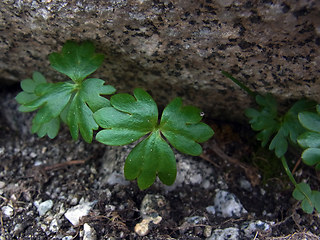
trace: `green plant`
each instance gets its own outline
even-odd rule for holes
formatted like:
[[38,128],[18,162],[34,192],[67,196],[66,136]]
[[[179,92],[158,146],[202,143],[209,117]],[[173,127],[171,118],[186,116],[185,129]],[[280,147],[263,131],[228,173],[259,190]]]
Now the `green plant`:
[[200,144],[213,136],[214,132],[209,126],[201,122],[202,116],[200,109],[193,106],[182,106],[182,100],[177,98],[170,102],[163,112],[159,123],[157,105],[147,92],[139,88],[134,90],[134,96],[127,94],[115,94],[109,100],[101,95],[112,95],[116,91],[113,86],[105,85],[103,80],[94,78],[85,79],[101,65],[104,58],[102,54],[95,53],[95,48],[91,42],[85,42],[80,45],[69,40],[63,47],[61,53],[53,53],[49,55],[51,66],[56,70],[68,76],[72,81],[53,83],[48,83],[42,74],[35,72],[32,79],[26,79],[21,82],[22,92],[17,95],[16,100],[21,105],[18,110],[25,112],[38,111],[32,122],[32,133],[37,133],[40,138],[47,135],[51,138],[57,137],[61,121],[67,124],[74,140],[78,139],[80,130],[82,138],[88,143],[92,142],[94,130],[98,130],[99,126],[103,129],[96,134],[96,140],[106,145],[124,145],[132,143],[147,135],[147,137],[139,142],[129,154],[126,160],[124,169],[125,177],[130,180],[137,179],[139,189],[145,189],[151,186],[157,177],[165,184],[170,185],[174,183],[176,176],[176,160],[169,143],[179,151],[194,156],[200,155],[202,151]]
[[316,170],[320,170],[320,105],[317,105],[317,113],[309,112],[303,112],[299,113],[298,117],[300,122],[304,128],[308,130],[306,132],[299,136],[298,141],[301,147],[305,149],[303,153],[302,154],[302,158],[305,164],[311,166],[315,165]]
[[53,139],[58,133],[61,120],[68,125],[73,139],[78,139],[79,131],[85,141],[91,143],[93,136],[93,130],[97,130],[99,126],[95,121],[92,113],[103,107],[110,106],[109,100],[99,95],[107,95],[115,93],[115,87],[108,85],[104,85],[104,80],[93,78],[83,80],[89,75],[95,71],[101,65],[104,58],[103,55],[94,53],[94,47],[92,43],[86,42],[80,45],[74,42],[68,41],[64,46],[61,53],[52,53],[49,58],[52,67],[56,70],[68,76],[72,81],[53,83],[49,83],[41,73],[35,72],[32,79],[26,79],[21,82],[21,87],[24,91],[17,95],[16,100],[20,105],[19,110],[23,112],[29,112],[39,110],[33,119],[32,124],[32,133],[37,133],[40,138],[46,135]]
[[284,115],[279,115],[276,99],[270,93],[264,96],[253,92],[239,81],[226,72],[221,72],[249,94],[254,97],[259,107],[258,109],[251,108],[245,109],[245,114],[249,119],[252,129],[259,132],[256,137],[264,148],[270,141],[269,150],[274,150],[276,156],[280,159],[288,177],[294,185],[293,197],[301,202],[301,206],[304,211],[311,214],[315,209],[320,213],[320,192],[311,190],[309,184],[303,182],[298,184],[295,180],[290,170],[285,157],[289,144],[297,148],[298,144],[304,148],[308,148],[302,154],[303,161],[308,165],[316,165],[316,169],[319,170],[320,162],[320,126],[319,105],[317,106],[318,114],[313,112],[316,106],[315,102],[303,99],[296,102],[293,105]]
[[200,122],[202,118],[200,109],[192,106],[182,106],[182,100],[179,98],[174,99],[163,111],[160,123],[158,123],[158,112],[157,105],[148,93],[141,89],[134,89],[134,97],[128,94],[118,94],[111,97],[111,103],[112,107],[103,108],[97,111],[94,116],[98,124],[104,129],[97,133],[96,139],[100,142],[109,145],[124,145],[134,142],[149,133],[148,137],[143,140],[131,151],[126,160],[124,171],[126,178],[132,180],[137,178],[139,187],[142,189],[148,188],[155,180],[157,172],[161,181],[169,186],[174,182],[176,175],[176,164],[174,154],[169,145],[165,140],[163,136],[178,150],[184,153],[195,156],[200,155],[202,151],[201,146],[196,142],[206,142],[213,134],[212,129],[207,125]]

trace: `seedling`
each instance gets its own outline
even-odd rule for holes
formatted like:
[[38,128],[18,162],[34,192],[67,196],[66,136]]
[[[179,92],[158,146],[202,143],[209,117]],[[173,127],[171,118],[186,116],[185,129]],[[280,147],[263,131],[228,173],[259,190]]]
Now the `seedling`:
[[186,154],[197,156],[201,154],[202,148],[198,143],[207,141],[213,134],[212,129],[207,125],[201,122],[202,117],[200,109],[192,106],[182,106],[182,100],[179,98],[174,99],[163,111],[160,123],[158,123],[158,112],[157,105],[148,93],[139,88],[134,90],[134,97],[128,94],[117,94],[111,97],[111,103],[112,107],[108,107],[98,110],[94,115],[96,121],[104,129],[97,133],[96,139],[100,142],[109,145],[125,145],[133,142],[148,134],[147,138],[138,143],[128,156],[125,163],[124,172],[127,179],[132,180],[137,178],[138,186],[142,189],[148,188],[155,180],[157,174],[163,183],[170,185],[175,181],[176,175],[176,163],[173,151],[164,138],[164,136],[173,147]]
[[86,42],[80,45],[74,42],[68,41],[64,46],[61,53],[52,53],[49,58],[52,67],[58,71],[68,76],[72,81],[53,83],[49,83],[41,73],[35,72],[32,79],[26,79],[21,82],[21,87],[24,91],[17,95],[16,100],[20,105],[19,110],[23,112],[29,112],[39,110],[33,119],[31,133],[37,133],[40,138],[47,135],[51,138],[57,137],[61,120],[68,125],[72,136],[74,140],[78,139],[79,131],[86,142],[91,143],[93,136],[93,130],[97,130],[99,126],[95,121],[92,113],[103,107],[110,106],[109,100],[99,95],[109,95],[115,93],[115,87],[108,85],[104,85],[104,81],[100,79],[92,78],[84,80],[87,76],[94,72],[101,65],[104,58],[103,55],[94,53],[94,47],[92,43]]
[[270,94],[263,96],[252,91],[239,81],[226,72],[221,72],[248,93],[255,98],[259,108],[257,109],[250,108],[246,109],[245,114],[249,119],[252,129],[259,132],[256,137],[264,148],[270,141],[269,150],[274,150],[276,156],[280,159],[285,170],[289,178],[294,185],[293,197],[301,202],[301,208],[307,213],[312,213],[315,209],[320,213],[320,192],[311,190],[309,184],[303,182],[298,184],[295,180],[290,170],[285,157],[289,144],[295,147],[299,145],[306,149],[301,156],[303,160],[308,166],[316,165],[316,169],[320,171],[320,115],[319,117],[320,108],[318,104],[317,108],[318,114],[313,112],[316,106],[315,102],[303,99],[298,101],[283,115],[279,115],[276,99]]
[[214,132],[209,126],[201,122],[202,118],[201,110],[193,106],[182,106],[182,100],[177,98],[170,102],[163,112],[159,123],[157,105],[147,92],[139,88],[134,90],[134,96],[127,94],[117,94],[112,96],[110,101],[101,95],[112,95],[116,91],[113,86],[105,85],[103,80],[94,78],[85,79],[101,65],[104,58],[102,54],[97,54],[92,43],[88,42],[79,44],[69,41],[63,47],[61,53],[52,53],[49,57],[51,65],[54,69],[68,76],[72,81],[53,83],[48,83],[42,74],[35,72],[32,79],[22,80],[21,85],[23,91],[17,95],[16,100],[20,105],[19,110],[25,112],[38,111],[32,122],[32,133],[37,133],[40,138],[47,135],[51,138],[57,137],[61,121],[67,124],[74,140],[78,139],[80,130],[82,138],[89,143],[93,140],[94,130],[98,130],[99,126],[103,129],[97,133],[96,140],[104,144],[118,146],[132,143],[147,135],[145,139],[140,141],[129,154],[126,160],[124,169],[125,177],[129,180],[137,179],[139,189],[146,189],[153,184],[157,176],[165,184],[170,185],[174,183],[177,174],[175,156],[169,143],[175,148],[183,153],[195,156],[201,155],[202,149],[200,144],[213,136]]

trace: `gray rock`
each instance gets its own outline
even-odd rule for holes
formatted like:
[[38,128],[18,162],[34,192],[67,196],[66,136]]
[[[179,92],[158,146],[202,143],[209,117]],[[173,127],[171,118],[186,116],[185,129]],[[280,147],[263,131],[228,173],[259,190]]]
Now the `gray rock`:
[[207,208],[206,206],[206,211],[211,214],[214,215],[216,213],[215,208],[214,206],[208,206]]
[[75,238],[72,236],[65,236],[61,238],[63,239],[61,240],[71,240]]
[[271,234],[272,230],[270,223],[263,222],[259,220],[255,221],[253,221],[245,223],[241,226],[241,231],[243,231],[246,238],[247,237],[249,239],[255,238],[254,237],[257,232],[262,232],[264,235]]
[[73,226],[77,226],[79,223],[81,218],[88,215],[92,208],[93,208],[97,201],[92,201],[94,202],[84,202],[67,210],[67,211],[64,215],[72,224]]
[[37,209],[40,216],[44,216],[53,206],[53,201],[51,200],[47,200],[45,201],[40,203],[39,201],[35,201],[34,203],[34,207],[35,205]]
[[236,0],[192,1],[72,1],[65,0],[55,1],[6,1],[0,1],[1,15],[0,20],[0,28],[2,32],[0,44],[0,63],[1,83],[12,83],[30,77],[34,70],[42,71],[50,80],[66,79],[49,67],[48,54],[53,51],[60,50],[63,43],[69,39],[94,41],[98,47],[99,51],[107,55],[107,60],[99,71],[93,76],[99,76],[123,91],[127,91],[139,86],[149,89],[161,105],[167,104],[169,100],[178,95],[200,107],[210,116],[222,116],[226,118],[242,117],[243,109],[248,106],[251,99],[228,79],[221,74],[221,70],[233,72],[235,76],[239,77],[250,87],[262,93],[270,91],[280,98],[297,98],[305,97],[319,100],[319,85],[317,81],[320,60],[319,47],[320,25],[319,4],[318,0],[303,0],[282,2],[276,1],[240,1]]
[[85,223],[83,226],[83,240],[95,240],[97,239],[96,234],[96,232],[94,228],[89,225],[90,224]]
[[51,222],[49,228],[50,231],[55,233],[59,231],[60,225],[57,219],[55,217]]
[[242,177],[239,181],[240,185],[240,187],[247,191],[251,192],[252,191],[252,187],[251,183],[247,180],[243,178]]
[[223,217],[241,217],[242,215],[247,213],[246,209],[244,209],[244,208],[237,197],[233,194],[226,191],[221,190],[217,192],[215,197],[214,202],[215,209],[217,214],[222,216]]
[[183,234],[187,231],[191,229],[193,230],[196,226],[201,225],[207,225],[208,227],[208,229],[205,229],[206,234],[209,234],[209,228],[210,226],[208,225],[206,217],[195,215],[197,216],[192,216],[184,218],[183,223],[179,226],[179,230],[181,234]]
[[12,206],[10,206],[6,205],[8,206],[4,206],[1,208],[3,215],[4,213],[4,216],[9,218],[13,216],[14,212],[14,210]]
[[234,227],[228,227],[230,228],[222,229],[218,229],[214,230],[213,235],[212,233],[211,237],[207,238],[207,240],[237,240],[241,239],[239,238],[240,236],[239,229]]

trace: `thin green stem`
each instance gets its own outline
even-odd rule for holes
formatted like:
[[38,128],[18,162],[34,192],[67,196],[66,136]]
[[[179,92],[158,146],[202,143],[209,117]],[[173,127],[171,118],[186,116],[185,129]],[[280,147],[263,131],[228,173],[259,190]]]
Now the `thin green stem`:
[[245,91],[251,96],[254,98],[255,98],[257,94],[249,89],[249,88],[242,83],[231,75],[230,73],[223,71],[222,72],[223,76],[224,75],[230,79],[241,88]]
[[288,165],[285,157],[283,156],[282,155],[281,160],[282,164],[290,180],[294,185],[296,187],[298,187],[298,185],[291,172]]
[[285,157],[283,156],[282,155],[281,160],[282,164],[291,182],[294,184],[295,188],[297,188],[305,197],[308,201],[311,206],[313,206],[312,202],[310,198],[308,196],[300,187],[297,183],[293,176],[291,171],[290,170]]

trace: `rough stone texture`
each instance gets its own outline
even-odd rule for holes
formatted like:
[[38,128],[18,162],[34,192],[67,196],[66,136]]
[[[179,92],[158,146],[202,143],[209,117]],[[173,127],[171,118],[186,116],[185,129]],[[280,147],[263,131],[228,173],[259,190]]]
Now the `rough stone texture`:
[[295,99],[304,96],[319,100],[320,30],[320,2],[316,0],[254,0],[250,1],[234,0],[208,0],[190,1],[180,0],[174,1],[164,0],[160,1],[150,0],[69,1],[65,0],[54,1],[50,0],[35,1],[29,0],[2,0],[0,4],[0,83],[18,81],[31,76],[34,69],[43,72],[50,80],[64,79],[49,67],[47,56],[50,52],[60,50],[64,42],[69,39],[80,41],[91,40],[96,44],[98,51],[108,55],[104,65],[95,75],[115,85],[121,92],[128,91],[139,86],[151,91],[157,102],[163,105],[176,96],[182,96],[188,103],[192,103],[202,108],[209,116],[222,116],[226,118],[239,117],[251,100],[246,94],[221,74],[221,69],[231,72],[251,88],[261,92],[271,92],[281,99]]

